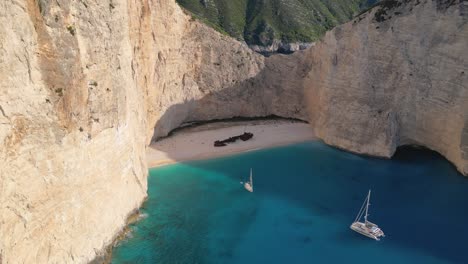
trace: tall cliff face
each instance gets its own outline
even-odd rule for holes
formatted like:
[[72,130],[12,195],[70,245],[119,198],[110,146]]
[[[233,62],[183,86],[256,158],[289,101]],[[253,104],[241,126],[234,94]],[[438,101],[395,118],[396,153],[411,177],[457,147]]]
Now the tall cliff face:
[[[205,25],[196,22],[182,12],[180,8],[171,1],[159,1],[160,8],[168,13],[162,16],[158,15],[156,7],[154,18],[153,27],[155,43],[153,52],[156,56],[155,60],[157,65],[154,70],[154,78],[152,94],[148,99],[150,123],[155,124],[154,133],[151,126],[148,131],[148,138],[165,136],[172,130],[184,122],[188,122],[199,119],[212,119],[218,117],[225,117],[236,116],[235,112],[227,109],[223,115],[213,106],[207,104],[202,100],[210,94],[217,94],[221,91],[228,90],[231,86],[244,81],[257,75],[264,66],[262,57],[250,51],[248,47],[228,37],[221,35]],[[233,100],[241,104],[241,100],[234,97]],[[201,114],[197,114],[197,109],[200,109]],[[203,117],[203,112],[210,113]],[[168,17],[173,21],[167,22]]]
[[133,65],[140,59],[135,56],[133,43],[139,36],[133,38],[128,26],[130,22],[139,20],[131,4],[124,1],[31,1],[2,1],[0,11],[0,132],[0,229],[0,263],[85,263],[108,244],[125,223],[126,216],[140,205],[146,194],[145,136],[140,132],[146,130],[146,114],[143,97],[145,89],[134,75]]
[[415,144],[425,146],[440,153],[456,165],[463,174],[468,174],[468,54],[465,50],[468,46],[468,4],[463,1],[422,0],[424,1],[393,0],[385,1],[378,7],[327,33],[323,40],[302,55],[312,69],[305,79],[305,86],[309,99],[311,122],[318,136],[329,144],[360,153],[389,157],[395,152],[396,147],[407,144]]
[[[302,89],[297,89],[297,86],[282,86],[277,83],[277,79],[288,79],[288,76],[271,76],[278,66],[269,62],[275,60],[281,60],[282,66],[292,69],[296,67],[295,62],[284,56],[273,58],[266,58],[252,51],[246,45],[215,31],[211,28],[192,19],[171,1],[160,1],[155,5],[152,20],[154,45],[152,53],[155,61],[153,76],[150,78],[154,89],[150,90],[147,102],[150,108],[148,112],[149,124],[156,124],[148,129],[147,139],[162,137],[185,122],[200,121],[237,117],[237,116],[252,117],[275,115],[306,120],[307,116]],[[158,11],[163,9],[165,13],[161,15]]]
[[278,87],[272,92],[266,87],[259,89],[253,84],[244,88],[265,70],[264,58],[240,43],[192,20],[172,0],[140,1],[110,0],[106,1],[35,0],[3,1],[0,5],[0,138],[2,145],[0,153],[0,263],[85,263],[91,260],[109,244],[124,225],[127,215],[139,206],[146,195],[146,181],[145,146],[154,137],[164,136],[183,122],[240,116],[259,116],[273,114],[305,118],[304,104],[290,113],[290,108],[281,108],[283,98],[302,98],[301,93]]

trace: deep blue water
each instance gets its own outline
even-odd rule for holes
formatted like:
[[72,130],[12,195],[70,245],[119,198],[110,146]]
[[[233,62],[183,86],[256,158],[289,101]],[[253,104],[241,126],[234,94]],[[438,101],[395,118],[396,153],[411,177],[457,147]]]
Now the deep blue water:
[[[133,226],[132,236],[124,241],[113,251],[113,263],[287,263],[468,263],[468,180],[456,172],[455,168],[440,156],[427,150],[407,149],[399,150],[393,160],[379,159],[359,156],[335,149],[318,142],[309,142],[289,146],[257,151],[224,158],[175,164],[150,170],[149,185],[149,198],[142,210],[148,216]],[[369,188],[372,188],[370,220],[378,224],[387,235],[378,242],[362,236],[350,230],[349,226],[360,208]],[[240,184],[241,177],[247,178],[251,166],[254,172],[254,193],[246,192]]]

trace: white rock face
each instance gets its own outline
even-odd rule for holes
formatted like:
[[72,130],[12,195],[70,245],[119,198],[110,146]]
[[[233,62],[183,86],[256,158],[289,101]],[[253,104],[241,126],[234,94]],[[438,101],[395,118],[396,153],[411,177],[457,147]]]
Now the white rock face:
[[265,70],[264,58],[250,50],[247,46],[220,34],[186,16],[173,0],[141,1],[110,0],[106,1],[75,1],[65,0],[11,1],[0,2],[0,139],[2,146],[0,153],[0,263],[85,263],[91,261],[109,244],[125,224],[126,217],[142,203],[147,191],[145,148],[153,137],[163,136],[183,122],[240,116],[260,116],[274,114],[289,116],[290,109],[281,107],[283,99],[302,93],[285,92],[278,86],[273,93],[267,86],[259,90],[251,80]]
[[249,46],[250,48],[255,51],[262,54],[277,54],[275,53],[289,54],[298,51],[307,49],[314,45],[314,43],[306,42],[305,42],[284,43],[279,40],[274,39],[272,45],[268,46],[250,45]]
[[[216,118],[228,118],[239,114],[236,109],[219,102],[224,95],[224,102],[230,98],[232,103],[238,105],[245,104],[241,98],[236,98],[233,87],[250,79],[257,75],[264,66],[263,57],[253,52],[245,45],[233,39],[223,35],[204,25],[196,22],[184,15],[178,6],[171,6],[171,14],[166,17],[179,18],[178,21],[172,21],[171,25],[178,25],[178,27],[161,27],[167,18],[156,15],[156,19],[161,19],[154,23],[156,60],[157,66],[155,70],[153,95],[148,103],[152,108],[149,115],[152,123],[156,123],[154,133],[155,138],[165,136],[172,130],[184,122],[188,122],[196,120],[210,120]],[[255,109],[246,109],[241,115],[256,115]],[[218,101],[210,103],[206,98],[214,95]],[[150,132],[154,131],[150,127]]]
[[[178,127],[184,122],[201,121],[239,117],[259,117],[273,115],[307,120],[307,113],[302,89],[295,85],[279,85],[280,81],[290,80],[287,75],[275,75],[279,68],[293,70],[298,67],[295,61],[285,56],[274,56],[274,58],[266,58],[254,52],[244,44],[217,32],[205,25],[197,22],[182,14],[181,9],[170,1],[159,1],[159,7],[155,10],[165,10],[165,14],[161,16],[157,12],[153,18],[154,45],[156,65],[154,75],[149,78],[153,84],[154,89],[150,91],[150,95],[148,99],[149,111],[149,123],[155,124],[154,133],[150,127],[148,139],[152,136],[156,139],[166,135],[172,130]],[[270,63],[270,61],[281,61],[278,63]]]
[[125,1],[101,1],[91,3],[86,1],[2,1],[0,11],[0,138],[2,145],[0,153],[0,263],[87,263],[111,241],[125,223],[127,215],[139,206],[146,195],[145,135],[140,132],[146,129],[146,114],[144,110],[144,87],[140,86],[132,74],[132,63],[136,61],[128,25],[130,20],[135,18]]
[[388,8],[377,8],[327,33],[323,40],[302,55],[312,68],[304,81],[309,100],[311,122],[317,135],[327,143],[355,152],[388,157],[392,156],[397,146],[412,144],[422,145],[440,153],[456,165],[463,174],[468,175],[468,6],[466,2],[433,0],[413,1],[387,1]]

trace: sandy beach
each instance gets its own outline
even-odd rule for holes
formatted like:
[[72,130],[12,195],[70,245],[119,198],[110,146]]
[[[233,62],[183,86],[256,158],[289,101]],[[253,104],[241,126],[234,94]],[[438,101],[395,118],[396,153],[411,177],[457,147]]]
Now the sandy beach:
[[[312,129],[309,124],[294,121],[282,120],[263,120],[261,121],[227,122],[211,123],[179,130],[168,137],[151,144],[147,150],[147,161],[150,168],[173,163],[191,160],[211,158],[264,148],[284,145],[316,139]],[[244,131],[253,133],[254,137],[248,141],[243,141],[239,140],[224,147],[213,147],[214,140],[222,140],[234,136],[242,134]]]

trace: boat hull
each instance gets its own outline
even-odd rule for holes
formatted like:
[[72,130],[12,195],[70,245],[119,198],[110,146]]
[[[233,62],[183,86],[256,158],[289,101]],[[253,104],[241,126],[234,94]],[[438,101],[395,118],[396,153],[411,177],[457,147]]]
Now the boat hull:
[[365,223],[359,222],[354,222],[350,227],[352,230],[360,234],[378,241],[380,240],[380,237],[384,237],[384,233],[382,231],[378,226],[374,224],[369,222],[367,225]]
[[245,183],[244,186],[245,189],[250,192],[253,192],[253,188],[250,183]]

